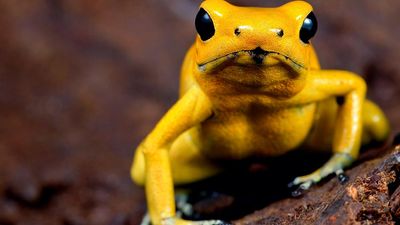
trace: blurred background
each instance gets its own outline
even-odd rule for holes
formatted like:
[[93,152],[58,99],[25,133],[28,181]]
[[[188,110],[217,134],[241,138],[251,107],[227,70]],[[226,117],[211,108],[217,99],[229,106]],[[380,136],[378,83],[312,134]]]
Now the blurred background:
[[[23,224],[63,224],[68,225],[91,224],[138,224],[146,208],[143,190],[131,182],[129,172],[134,149],[177,98],[180,65],[186,51],[195,38],[194,20],[200,0],[121,0],[117,1],[97,0],[54,0],[14,1],[0,0],[0,224],[8,225]],[[330,0],[318,1],[311,1],[319,22],[319,31],[313,42],[316,47],[323,68],[346,69],[360,74],[368,81],[369,89],[368,96],[381,106],[390,118],[394,131],[400,131],[400,33],[399,18],[400,2],[396,0],[364,0],[360,1]],[[265,0],[230,1],[242,5],[276,6],[289,1]]]

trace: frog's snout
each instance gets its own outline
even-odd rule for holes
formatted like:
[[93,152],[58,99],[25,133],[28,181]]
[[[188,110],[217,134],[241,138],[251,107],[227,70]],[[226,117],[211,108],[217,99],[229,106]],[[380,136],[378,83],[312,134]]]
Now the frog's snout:
[[265,57],[269,52],[264,50],[260,47],[257,47],[256,49],[249,51],[250,53],[250,55],[254,62],[258,65],[264,64],[263,63]]

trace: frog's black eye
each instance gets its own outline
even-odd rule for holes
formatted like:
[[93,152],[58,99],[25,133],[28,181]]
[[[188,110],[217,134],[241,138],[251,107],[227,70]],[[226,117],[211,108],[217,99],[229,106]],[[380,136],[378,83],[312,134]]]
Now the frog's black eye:
[[201,7],[196,17],[195,22],[196,29],[201,38],[201,40],[205,41],[209,39],[215,34],[215,30],[213,22],[209,14],[202,8]]
[[300,33],[300,38],[304,43],[308,44],[310,39],[316,34],[318,26],[317,20],[313,12],[311,12],[305,19],[301,28]]

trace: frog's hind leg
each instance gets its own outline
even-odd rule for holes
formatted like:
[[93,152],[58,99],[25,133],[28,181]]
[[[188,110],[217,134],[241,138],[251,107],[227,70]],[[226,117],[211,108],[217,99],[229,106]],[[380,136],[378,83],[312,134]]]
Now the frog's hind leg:
[[367,99],[364,104],[363,113],[363,128],[362,143],[365,144],[376,142],[379,143],[386,141],[390,133],[390,126],[388,121],[386,117],[382,111],[377,105]]
[[[218,167],[201,154],[197,139],[196,128],[193,128],[180,135],[172,145],[169,152],[169,158],[171,162],[171,167],[174,184],[185,184],[190,183],[204,179],[219,173],[220,168]],[[139,185],[143,186],[145,181],[145,162],[143,153],[139,151],[136,151],[133,164],[131,168],[131,175],[134,181]]]

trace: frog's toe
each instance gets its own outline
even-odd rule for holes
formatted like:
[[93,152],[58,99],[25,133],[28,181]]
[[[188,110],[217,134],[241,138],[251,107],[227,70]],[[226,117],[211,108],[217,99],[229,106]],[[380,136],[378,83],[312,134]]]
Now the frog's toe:
[[288,184],[288,187],[291,188],[298,186],[296,190],[292,192],[292,196],[294,197],[298,197],[304,194],[304,192],[308,190],[312,185],[319,182],[322,178],[321,174],[319,170],[318,170],[313,173],[308,175],[295,178],[293,181]]
[[313,184],[312,181],[308,181],[304,183],[302,183],[302,184],[298,186],[299,187],[290,194],[294,197],[298,197],[303,195],[312,185]]
[[341,184],[345,184],[349,179],[349,177],[344,173],[343,169],[338,169],[335,171],[329,172],[318,170],[313,173],[309,175],[298,177],[288,184],[288,187],[291,188],[298,186],[296,190],[292,192],[292,196],[294,197],[298,197],[302,195],[306,191],[314,184],[317,183],[323,178],[332,173],[335,173],[338,179]]
[[167,225],[230,225],[232,224],[221,220],[213,220],[195,221],[185,220],[175,217],[171,218],[169,218],[164,220],[162,224]]
[[308,175],[295,178],[293,181],[288,184],[288,187],[291,188],[295,186],[299,186],[303,185],[303,188],[308,189],[310,188],[313,183],[316,183],[320,181],[322,177],[319,171],[315,171],[314,173]]
[[175,196],[176,204],[176,213],[178,217],[191,217],[193,214],[193,206],[188,201],[189,198],[188,193],[182,191],[178,191]]
[[345,184],[349,179],[349,177],[342,171],[344,170],[339,170],[335,172],[336,176],[341,184]]
[[296,178],[293,182],[289,183],[289,188],[298,187],[293,191],[292,191],[291,195],[294,197],[298,197],[302,195],[315,183],[317,182],[310,180],[309,180],[299,183],[297,181],[300,180]]
[[231,223],[225,221],[219,220],[208,220],[204,221],[200,221],[196,223],[199,225],[231,225]]

